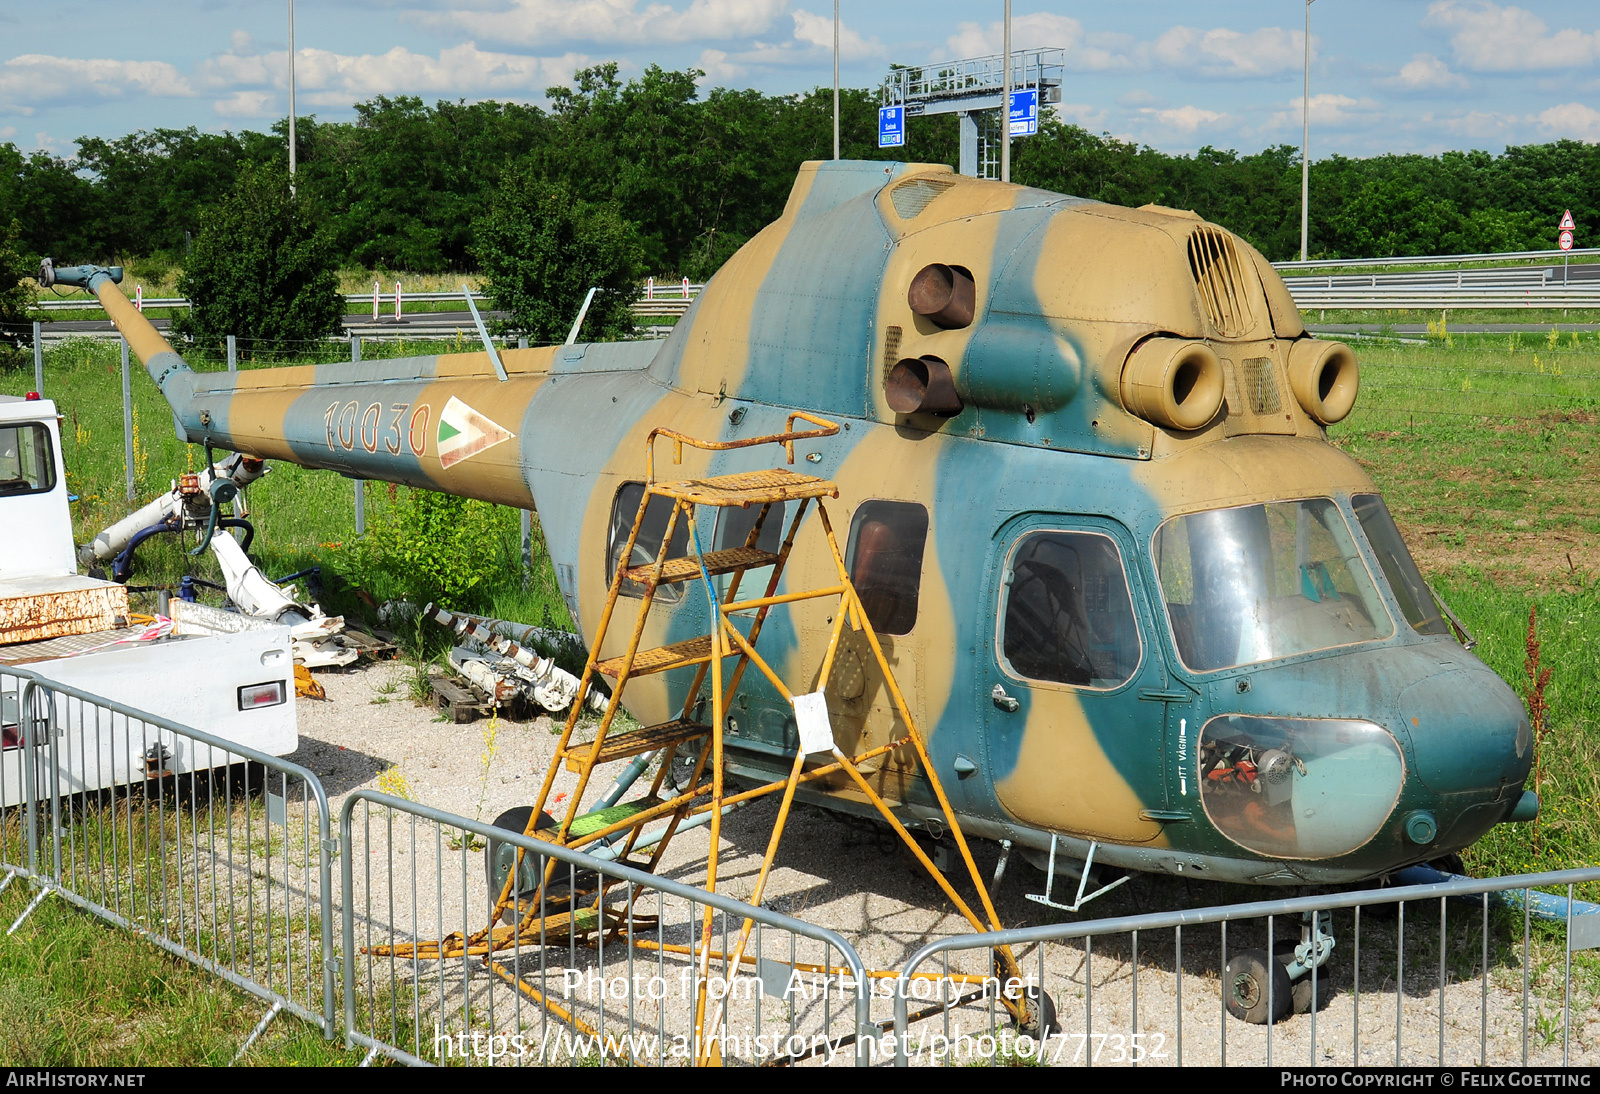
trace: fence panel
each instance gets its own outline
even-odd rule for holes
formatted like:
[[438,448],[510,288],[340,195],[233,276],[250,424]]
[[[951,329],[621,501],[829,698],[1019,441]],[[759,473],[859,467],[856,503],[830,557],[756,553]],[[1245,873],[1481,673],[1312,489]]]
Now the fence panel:
[[[412,1064],[693,1063],[698,1053],[713,1047],[726,1062],[869,1063],[868,996],[856,990],[866,971],[851,945],[832,931],[660,877],[389,796],[360,790],[346,799],[341,815],[345,1022],[348,1042]],[[557,859],[555,881],[539,897],[538,920],[524,931],[497,924],[505,946],[490,954],[473,933],[485,930],[499,888],[490,893],[487,858],[491,843],[513,857],[517,846],[529,852],[522,869],[531,878],[541,855]],[[727,966],[746,916],[756,921],[746,956],[737,972]],[[534,912],[531,880],[524,908]],[[697,1043],[696,1027],[711,1031]]]
[[330,817],[325,792],[315,776],[300,766],[25,671],[18,702],[40,730],[22,751],[36,754],[41,778],[22,808],[35,807],[45,833],[34,858],[42,897],[52,892],[273,1004],[315,1023],[331,1038],[335,1020]]
[[7,668],[0,671],[0,870],[6,874],[0,881],[0,887],[9,886],[16,877],[32,877],[38,869],[38,842],[41,834],[33,789],[40,780],[39,751],[29,746],[43,735],[32,727],[36,719],[27,715],[21,703],[28,679]]
[[[1429,884],[1036,927],[938,940],[920,949],[903,967],[895,1000],[897,1064],[966,1063],[997,1055],[1061,1065],[1473,1066],[1523,1064],[1554,1066],[1600,1063],[1600,960],[1583,950],[1600,944],[1600,908],[1572,898],[1576,887],[1600,880],[1600,868],[1533,875]],[[1041,1043],[1007,1034],[991,1000],[948,1007],[950,977],[987,969],[991,949],[1004,943],[1017,948],[1028,990],[1043,989],[1054,1002],[1053,1034]],[[1327,962],[1291,983],[1302,959],[1332,943]],[[913,1013],[931,993],[940,1025]],[[940,986],[935,993],[915,990],[931,982]]]

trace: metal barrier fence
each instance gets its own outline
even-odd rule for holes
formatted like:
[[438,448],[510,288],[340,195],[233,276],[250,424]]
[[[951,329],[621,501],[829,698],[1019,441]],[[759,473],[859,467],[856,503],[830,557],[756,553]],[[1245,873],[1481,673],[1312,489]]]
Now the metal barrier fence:
[[[334,1036],[335,1015],[330,816],[325,792],[314,774],[293,763],[15,668],[0,680],[18,710],[14,746],[5,750],[0,779],[25,778],[20,801],[0,786],[0,858],[40,890],[11,930],[53,893],[268,1002],[271,1009],[240,1050],[241,1055],[276,1015],[286,1009]],[[16,863],[13,848],[26,844],[27,864]]]
[[0,671],[0,870],[6,874],[0,881],[0,892],[19,878],[36,877],[39,865],[39,834],[35,789],[41,780],[36,763],[30,765],[22,743],[28,726],[21,707],[22,692],[30,680],[7,669]]
[[1500,262],[1520,262],[1559,261],[1568,257],[1600,255],[1600,248],[1575,248],[1569,251],[1543,250],[1423,256],[1399,256],[1383,258],[1340,258],[1283,261],[1272,263],[1280,272],[1312,270],[1313,269],[1439,265],[1467,265]]
[[[1600,945],[1600,914],[1575,915],[1574,886],[1600,880],[1600,868],[1403,887],[1043,926],[942,939],[924,946],[904,964],[894,1002],[896,1064],[955,1062],[998,1052],[1055,1064],[1415,1066],[1600,1063],[1600,962],[1585,954],[1574,979],[1574,952]],[[998,945],[1017,947],[1028,990],[1040,988],[1054,999],[1055,1031],[1044,1043],[1012,1040],[998,1029],[994,1003],[942,1008],[942,1028],[918,1031],[908,1021],[915,976],[936,957],[941,980],[986,964]],[[1282,995],[1288,980],[1268,971],[1272,958],[1282,967],[1331,940],[1331,956]],[[1261,1009],[1256,1018],[1291,1010],[1281,1021],[1249,1024],[1229,1014],[1229,996]],[[1530,914],[1534,904],[1564,915],[1565,923],[1542,923]],[[1565,900],[1535,891],[1550,886],[1565,887]]]
[[[686,1063],[712,1044],[728,1063],[850,1059],[866,1066],[875,1041],[866,1035],[870,999],[861,960],[849,943],[834,931],[654,875],[384,794],[358,790],[346,799],[340,815],[346,1041],[410,1064]],[[544,855],[557,860],[554,880],[539,897],[538,919],[526,931],[495,925],[506,946],[491,954],[472,937],[486,928],[499,888],[490,893],[487,859],[498,852],[512,858],[519,847],[529,852],[521,869],[528,879],[540,874]],[[741,969],[729,969],[730,946],[747,918],[756,923]],[[710,1031],[697,1046],[696,1028]]]

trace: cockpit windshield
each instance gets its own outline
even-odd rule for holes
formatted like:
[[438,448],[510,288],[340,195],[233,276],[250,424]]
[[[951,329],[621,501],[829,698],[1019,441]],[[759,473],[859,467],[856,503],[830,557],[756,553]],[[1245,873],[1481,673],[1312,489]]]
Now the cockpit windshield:
[[1306,652],[1385,638],[1394,633],[1394,626],[1342,513],[1331,499],[1315,498],[1209,511],[1172,518],[1158,529],[1153,545],[1164,601],[1179,654],[1190,670],[1205,671],[1256,663]]

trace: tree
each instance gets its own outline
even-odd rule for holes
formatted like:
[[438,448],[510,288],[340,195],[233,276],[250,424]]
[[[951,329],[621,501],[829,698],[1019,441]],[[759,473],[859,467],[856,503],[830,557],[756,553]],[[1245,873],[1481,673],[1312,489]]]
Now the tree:
[[590,287],[598,288],[583,329],[590,337],[613,337],[633,331],[630,307],[642,275],[643,252],[636,227],[609,205],[590,204],[575,198],[565,186],[546,182],[526,167],[508,171],[485,216],[474,222],[475,252],[484,272],[486,289],[496,308],[511,314],[508,329],[520,331],[539,342],[556,342],[564,338]]
[[33,271],[25,267],[25,261],[16,248],[21,232],[20,224],[14,219],[5,231],[0,232],[0,367],[13,367],[21,364],[23,357],[22,350],[32,343],[30,310],[33,304],[35,293],[32,283],[23,279],[31,276]]
[[200,228],[178,289],[193,302],[192,310],[173,324],[176,332],[205,346],[217,346],[231,333],[258,349],[283,349],[296,342],[319,339],[340,329],[343,312],[330,233],[319,224],[314,206],[308,198],[291,196],[286,173],[278,167],[245,166],[227,196],[200,216]]

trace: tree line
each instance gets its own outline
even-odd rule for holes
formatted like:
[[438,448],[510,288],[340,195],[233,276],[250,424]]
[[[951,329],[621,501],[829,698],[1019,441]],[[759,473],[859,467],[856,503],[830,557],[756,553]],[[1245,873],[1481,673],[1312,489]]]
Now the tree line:
[[[503,183],[548,186],[631,227],[644,271],[701,280],[780,212],[799,163],[831,156],[831,94],[827,88],[790,96],[724,88],[698,94],[695,71],[650,70],[624,83],[608,63],[576,73],[573,86],[550,89],[548,109],[507,102],[425,102],[415,97],[379,97],[357,105],[353,122],[298,121],[297,189],[340,265],[423,272],[480,269],[486,243],[478,234]],[[1310,251],[1326,258],[1553,248],[1557,217],[1569,207],[1584,227],[1600,212],[1600,146],[1574,140],[1504,150],[1322,159],[1312,163]],[[181,266],[204,216],[254,166],[283,163],[286,124],[265,133],[151,128],[118,139],[80,138],[76,155],[24,154],[10,142],[0,144],[0,232],[16,221],[15,248],[28,260],[47,254],[66,262],[159,258]],[[1021,183],[1124,205],[1152,203],[1190,209],[1243,235],[1274,260],[1297,257],[1299,242],[1299,149],[1285,144],[1248,154],[1207,147],[1192,155],[1173,155],[1049,118],[1036,136],[1013,142],[1013,179]],[[842,93],[842,154],[850,158],[956,162],[958,134],[954,115],[912,118],[904,149],[876,148],[876,92],[853,88]]]

